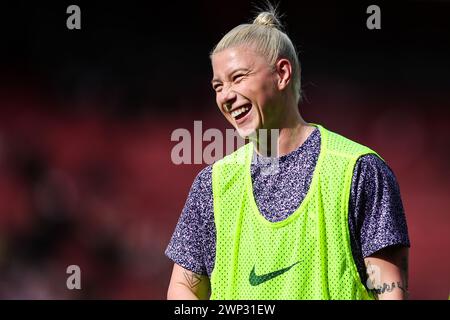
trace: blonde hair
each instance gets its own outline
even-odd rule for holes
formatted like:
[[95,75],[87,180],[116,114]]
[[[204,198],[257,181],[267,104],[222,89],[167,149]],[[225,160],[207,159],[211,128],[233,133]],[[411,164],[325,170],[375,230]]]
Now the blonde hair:
[[267,9],[260,11],[251,24],[241,24],[229,31],[218,43],[211,52],[210,57],[219,52],[229,48],[241,45],[252,45],[255,51],[265,57],[270,65],[274,67],[278,59],[283,58],[287,59],[291,62],[292,68],[292,85],[297,103],[300,99],[301,93],[300,64],[296,50],[291,40],[284,31],[276,10],[272,5],[267,4]]

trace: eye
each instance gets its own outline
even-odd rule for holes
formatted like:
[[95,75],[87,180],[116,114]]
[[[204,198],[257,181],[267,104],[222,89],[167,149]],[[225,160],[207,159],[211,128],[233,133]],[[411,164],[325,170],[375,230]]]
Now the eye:
[[222,89],[222,85],[223,84],[217,83],[213,85],[213,90],[217,92],[220,92]]
[[234,75],[232,78],[233,82],[239,81],[244,75],[245,74],[236,74],[238,75]]

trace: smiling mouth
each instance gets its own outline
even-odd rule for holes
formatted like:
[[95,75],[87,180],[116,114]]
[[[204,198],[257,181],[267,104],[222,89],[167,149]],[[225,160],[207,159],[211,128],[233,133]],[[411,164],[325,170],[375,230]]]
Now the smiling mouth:
[[244,117],[249,113],[252,108],[252,106],[251,104],[247,104],[231,112],[231,116],[236,120],[238,120]]

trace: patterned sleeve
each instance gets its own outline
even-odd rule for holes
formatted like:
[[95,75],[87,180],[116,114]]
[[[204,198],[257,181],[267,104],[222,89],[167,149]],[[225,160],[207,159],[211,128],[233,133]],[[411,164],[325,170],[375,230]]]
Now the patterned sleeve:
[[389,246],[396,245],[409,247],[410,245],[406,220],[398,183],[394,174],[387,164],[375,155],[365,155],[358,160],[354,170],[350,200],[349,217],[352,241],[357,248],[352,249],[364,258],[369,256],[378,251]]
[[204,260],[203,226],[202,215],[204,209],[204,204],[208,202],[207,197],[213,195],[208,193],[204,186],[207,179],[211,179],[211,165],[201,171],[195,179],[192,185],[186,202],[167,248],[165,252],[166,256],[179,265],[189,270],[198,274],[207,275],[207,272]]

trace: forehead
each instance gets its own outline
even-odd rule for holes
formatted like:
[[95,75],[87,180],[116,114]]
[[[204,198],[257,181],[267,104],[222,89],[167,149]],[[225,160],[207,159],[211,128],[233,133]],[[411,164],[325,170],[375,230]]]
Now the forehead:
[[244,68],[249,69],[255,68],[259,65],[267,65],[266,60],[251,47],[238,46],[240,47],[231,47],[214,54],[211,59],[212,59],[212,66],[214,74],[218,76],[227,74],[232,72],[236,69]]

